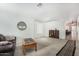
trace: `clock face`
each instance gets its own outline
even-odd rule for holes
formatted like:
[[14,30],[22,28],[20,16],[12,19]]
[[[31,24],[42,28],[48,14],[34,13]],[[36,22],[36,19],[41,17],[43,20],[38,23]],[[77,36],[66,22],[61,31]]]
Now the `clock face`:
[[19,23],[18,21],[17,28],[22,31],[26,29],[27,27],[26,23],[22,21],[20,21]]

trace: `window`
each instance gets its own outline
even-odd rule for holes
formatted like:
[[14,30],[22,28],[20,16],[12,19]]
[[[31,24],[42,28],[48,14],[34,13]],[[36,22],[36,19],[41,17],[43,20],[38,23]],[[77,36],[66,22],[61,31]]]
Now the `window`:
[[43,24],[41,23],[37,23],[37,34],[42,34],[43,32]]

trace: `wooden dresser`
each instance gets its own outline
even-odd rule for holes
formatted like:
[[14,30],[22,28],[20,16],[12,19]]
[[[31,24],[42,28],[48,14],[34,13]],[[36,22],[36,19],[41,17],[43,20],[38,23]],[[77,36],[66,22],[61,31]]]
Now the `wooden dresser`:
[[49,37],[54,38],[59,38],[59,30],[49,30]]

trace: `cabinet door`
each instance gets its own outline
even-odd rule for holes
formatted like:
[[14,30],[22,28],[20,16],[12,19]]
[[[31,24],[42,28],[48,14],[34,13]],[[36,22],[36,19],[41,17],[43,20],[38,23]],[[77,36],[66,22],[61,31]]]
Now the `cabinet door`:
[[54,37],[54,30],[49,30],[49,37]]
[[57,29],[55,32],[55,38],[59,38],[59,31]]

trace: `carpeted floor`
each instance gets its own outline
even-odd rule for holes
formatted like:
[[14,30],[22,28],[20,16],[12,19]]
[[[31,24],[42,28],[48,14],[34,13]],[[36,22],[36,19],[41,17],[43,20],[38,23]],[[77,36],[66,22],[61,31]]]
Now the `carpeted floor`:
[[[34,51],[34,49],[28,49],[27,54],[26,52],[26,56],[49,56],[56,55],[56,54],[62,47],[63,46],[64,46],[67,41],[68,40],[61,40],[53,38],[54,39],[46,37],[42,37],[40,38],[35,38],[35,42],[36,41],[38,45],[37,46],[37,52]],[[21,46],[17,46],[15,52],[15,56],[23,56],[22,49],[22,47]]]

